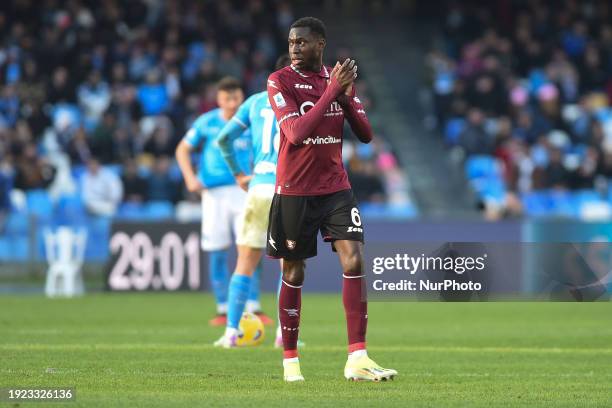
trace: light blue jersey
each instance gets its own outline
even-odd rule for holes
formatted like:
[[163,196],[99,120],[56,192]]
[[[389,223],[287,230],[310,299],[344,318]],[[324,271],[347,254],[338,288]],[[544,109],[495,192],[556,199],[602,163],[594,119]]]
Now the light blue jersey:
[[276,168],[278,157],[278,149],[280,136],[276,119],[268,99],[267,90],[251,96],[243,103],[227,125],[221,132],[219,144],[223,153],[231,168],[235,166],[232,156],[235,154],[240,165],[239,150],[232,151],[230,143],[223,143],[233,140],[246,129],[250,130],[253,161],[253,177],[249,185],[251,187],[258,184],[275,184],[276,178]]
[[[218,108],[203,114],[196,119],[186,134],[184,140],[193,147],[202,147],[198,171],[198,177],[206,188],[212,188],[227,185],[235,184],[235,180],[233,175],[225,161],[218,146],[218,138],[221,130],[228,122],[221,115],[221,110]],[[251,152],[248,134],[246,134],[242,133],[234,140],[233,147],[235,152],[238,165],[246,174],[250,174],[249,170],[251,166]]]

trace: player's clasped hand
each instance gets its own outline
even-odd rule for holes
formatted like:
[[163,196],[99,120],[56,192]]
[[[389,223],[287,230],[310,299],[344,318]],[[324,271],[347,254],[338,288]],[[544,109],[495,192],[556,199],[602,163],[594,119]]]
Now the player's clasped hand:
[[352,84],[354,80],[357,76],[357,66],[354,60],[348,58],[341,64],[337,62],[332,71],[331,76],[336,78],[342,89],[344,92]]

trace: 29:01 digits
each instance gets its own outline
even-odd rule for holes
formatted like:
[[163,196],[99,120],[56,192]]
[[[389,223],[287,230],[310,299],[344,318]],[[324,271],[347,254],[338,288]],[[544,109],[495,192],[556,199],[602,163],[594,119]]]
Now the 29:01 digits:
[[[141,290],[158,289],[176,290],[182,287],[186,273],[187,279],[186,285],[188,289],[195,290],[200,288],[200,257],[199,235],[191,232],[184,243],[176,232],[170,231],[165,233],[162,237],[159,246],[155,246],[147,233],[140,231],[131,236],[123,231],[114,233],[110,241],[110,250],[113,255],[119,253],[108,278],[108,285],[111,290]],[[156,268],[160,273],[155,274]]]

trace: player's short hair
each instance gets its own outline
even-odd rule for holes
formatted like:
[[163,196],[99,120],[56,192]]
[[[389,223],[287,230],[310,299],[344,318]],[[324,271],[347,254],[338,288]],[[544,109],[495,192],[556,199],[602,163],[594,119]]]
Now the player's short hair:
[[316,34],[320,36],[321,38],[326,39],[326,28],[324,24],[320,19],[313,17],[302,17],[293,23],[290,28],[295,28],[302,27],[309,28],[311,32]]
[[242,89],[241,88],[241,84],[236,78],[228,76],[226,76],[219,80],[218,84],[217,82],[217,87],[218,91],[224,91],[229,92]]
[[279,70],[291,64],[291,60],[288,54],[284,54],[280,56],[279,56],[275,64],[275,70]]

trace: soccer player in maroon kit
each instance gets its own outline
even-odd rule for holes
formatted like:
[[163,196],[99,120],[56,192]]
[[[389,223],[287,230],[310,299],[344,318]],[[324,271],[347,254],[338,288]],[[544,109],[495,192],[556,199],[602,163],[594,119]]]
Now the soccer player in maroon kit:
[[367,307],[363,255],[363,229],[357,204],[342,162],[342,139],[344,119],[348,121],[354,133],[364,144],[372,140],[372,131],[361,102],[355,94],[353,82],[357,76],[357,66],[352,59],[337,63],[333,69],[323,65],[322,60],[326,39],[325,25],[314,17],[304,17],[293,23],[289,33],[289,53],[292,64],[271,74],[268,80],[268,96],[280,128],[280,142],[275,191],[269,217],[267,255],[283,259],[283,278],[279,298],[279,312],[284,352],[284,381],[303,381],[297,353],[297,346],[301,308],[301,290],[304,278],[305,259],[315,256],[317,251],[317,234],[320,230],[324,240],[331,243],[332,249],[338,253],[343,272],[343,299],[347,324],[349,354],[344,373],[346,379],[378,381],[389,379],[397,374],[396,370],[382,368],[368,357],[366,350]]

